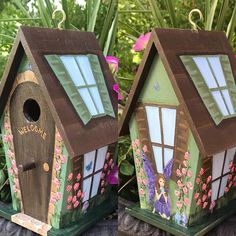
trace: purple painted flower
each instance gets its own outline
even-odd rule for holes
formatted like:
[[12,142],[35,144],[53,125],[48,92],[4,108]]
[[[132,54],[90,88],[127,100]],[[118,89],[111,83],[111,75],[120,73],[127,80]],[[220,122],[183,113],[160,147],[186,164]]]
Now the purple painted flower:
[[113,56],[106,56],[106,60],[109,65],[110,68],[112,73],[114,74],[117,73],[117,72],[119,68],[119,64],[118,66],[119,62],[119,59]]
[[140,51],[144,50],[146,47],[148,42],[151,35],[151,32],[149,32],[144,35],[142,34],[136,41],[132,48],[133,50],[137,52]]
[[115,166],[110,173],[106,178],[107,182],[112,185],[117,185],[118,183],[118,166]]
[[119,92],[119,85],[118,84],[114,84],[113,86],[113,90],[118,94],[118,100],[122,100],[123,98],[123,97]]

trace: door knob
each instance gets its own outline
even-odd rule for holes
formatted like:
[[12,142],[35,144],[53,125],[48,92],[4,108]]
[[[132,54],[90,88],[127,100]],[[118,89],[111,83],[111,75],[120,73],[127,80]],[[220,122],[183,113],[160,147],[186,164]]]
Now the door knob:
[[48,172],[50,168],[49,167],[48,163],[46,162],[44,163],[43,164],[43,170],[46,172]]

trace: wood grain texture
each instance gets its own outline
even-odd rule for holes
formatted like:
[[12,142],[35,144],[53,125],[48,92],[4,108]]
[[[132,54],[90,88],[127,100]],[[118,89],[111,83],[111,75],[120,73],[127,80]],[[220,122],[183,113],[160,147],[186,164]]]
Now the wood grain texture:
[[[14,138],[14,146],[17,166],[26,164],[32,161],[36,162],[36,168],[19,174],[20,181],[20,185],[22,192],[22,196],[24,213],[44,222],[47,222],[47,214],[49,199],[53,154],[54,150],[55,130],[55,124],[39,85],[31,82],[26,82],[17,86],[12,96],[10,104],[10,109],[11,125]],[[23,112],[23,107],[26,100],[33,99],[39,104],[41,112],[40,115],[39,120],[35,122],[31,122],[27,120]],[[43,169],[43,164],[44,162],[48,163],[50,171],[46,173]]]

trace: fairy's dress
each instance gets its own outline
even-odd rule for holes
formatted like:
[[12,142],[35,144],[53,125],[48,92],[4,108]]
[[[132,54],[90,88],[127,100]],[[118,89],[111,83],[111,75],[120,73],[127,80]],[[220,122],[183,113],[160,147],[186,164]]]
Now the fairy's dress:
[[[154,204],[155,211],[162,215],[164,214],[167,216],[165,217],[170,217],[170,200],[168,196],[167,200],[167,204],[163,195],[164,194],[162,194],[160,198],[158,199],[160,200],[156,200]],[[164,193],[165,191],[164,187],[160,188],[161,193]]]

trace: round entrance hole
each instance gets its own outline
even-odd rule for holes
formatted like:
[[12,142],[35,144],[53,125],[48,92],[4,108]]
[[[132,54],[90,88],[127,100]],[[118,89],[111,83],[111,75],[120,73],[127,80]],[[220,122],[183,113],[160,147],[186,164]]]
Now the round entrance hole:
[[26,119],[31,122],[35,122],[39,120],[40,114],[40,107],[38,103],[33,99],[30,99],[26,100],[23,106],[23,112]]

